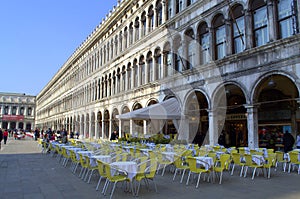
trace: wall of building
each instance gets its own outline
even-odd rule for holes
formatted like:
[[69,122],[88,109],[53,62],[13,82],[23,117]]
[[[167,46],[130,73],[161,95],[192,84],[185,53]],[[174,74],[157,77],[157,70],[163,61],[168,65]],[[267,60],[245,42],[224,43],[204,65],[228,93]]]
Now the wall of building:
[[[137,1],[122,0],[76,50],[37,97],[37,106],[36,125],[42,128],[51,127],[57,129],[65,128],[71,131],[78,131],[85,137],[108,138],[112,131],[117,129],[121,135],[125,124],[131,133],[137,129],[140,133],[147,134],[150,130],[146,122],[140,128],[133,120],[123,121],[117,120],[115,116],[141,107],[145,107],[154,102],[161,102],[171,96],[176,97],[184,115],[177,130],[180,138],[191,141],[204,125],[208,125],[206,143],[216,144],[221,130],[229,130],[228,124],[246,128],[243,143],[253,147],[259,144],[259,126],[263,123],[275,125],[282,119],[286,125],[291,125],[294,133],[297,129],[297,120],[299,89],[299,3],[293,0],[267,1],[258,0],[246,1],[213,1],[199,0]],[[262,116],[270,114],[270,107],[265,106],[267,99],[272,99],[266,91],[276,90],[283,95],[280,99],[268,100],[276,103],[286,99],[292,106],[289,119],[277,117],[269,120]],[[205,121],[191,122],[195,115],[190,115],[190,100],[197,96],[199,113],[197,118],[209,118]],[[237,114],[242,119],[238,125],[233,122],[232,114]],[[276,88],[270,88],[270,79],[275,82]]]

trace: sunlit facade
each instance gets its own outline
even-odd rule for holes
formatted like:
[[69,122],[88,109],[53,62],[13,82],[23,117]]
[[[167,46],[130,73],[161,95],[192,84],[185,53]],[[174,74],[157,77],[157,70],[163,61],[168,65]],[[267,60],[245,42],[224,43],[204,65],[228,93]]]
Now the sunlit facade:
[[18,129],[29,131],[33,130],[35,121],[35,96],[28,95],[21,93],[6,93],[0,92],[0,128],[4,129],[13,130],[20,130]]
[[158,131],[165,133],[178,133],[178,138],[191,142],[197,133],[204,135],[206,144],[216,144],[220,133],[223,130],[229,134],[229,145],[258,147],[262,146],[275,147],[276,143],[280,143],[280,135],[286,130],[295,133],[300,125],[299,99],[300,51],[299,18],[300,4],[294,0],[242,0],[238,1],[174,0],[124,0],[119,2],[69,58],[57,73],[37,96],[36,125],[41,128],[66,129],[70,131],[79,131],[84,138],[108,139],[113,130],[117,130],[122,137],[124,133],[152,134],[157,132],[149,120],[126,119],[121,121],[117,116],[164,101],[172,97],[176,98],[181,109],[181,118],[178,123],[167,119]]

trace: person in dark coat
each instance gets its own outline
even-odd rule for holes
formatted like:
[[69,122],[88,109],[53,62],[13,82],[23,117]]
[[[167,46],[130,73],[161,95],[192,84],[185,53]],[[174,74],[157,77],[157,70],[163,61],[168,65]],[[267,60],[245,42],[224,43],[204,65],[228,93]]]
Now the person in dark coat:
[[283,136],[283,140],[284,150],[285,153],[289,153],[288,152],[293,150],[293,147],[295,140],[294,138],[287,130]]

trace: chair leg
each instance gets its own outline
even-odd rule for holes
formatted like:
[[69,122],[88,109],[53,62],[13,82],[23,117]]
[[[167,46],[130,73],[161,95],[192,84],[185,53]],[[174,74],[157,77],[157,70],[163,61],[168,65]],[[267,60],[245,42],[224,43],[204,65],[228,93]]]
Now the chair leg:
[[240,177],[242,177],[243,169],[244,171],[244,166],[242,166],[240,173]]
[[222,173],[221,171],[219,184],[223,183],[222,182],[223,171]]
[[186,185],[188,185],[190,176],[191,174],[191,172],[189,172],[187,180]]
[[110,196],[110,199],[112,199],[113,194],[116,186],[117,182],[115,182],[112,189]]
[[254,179],[255,173],[257,168],[255,166],[252,176],[252,181]]
[[101,183],[102,177],[103,176],[100,176],[96,187],[96,190],[99,190],[99,187]]
[[231,174],[232,176],[235,168],[235,164],[233,164],[232,171],[231,170]]
[[176,168],[174,173],[173,180],[174,182],[178,169]]
[[197,189],[198,187],[201,176],[201,173],[199,173],[197,182],[196,187]]
[[184,169],[181,177],[180,183],[182,183],[185,173],[186,169]]

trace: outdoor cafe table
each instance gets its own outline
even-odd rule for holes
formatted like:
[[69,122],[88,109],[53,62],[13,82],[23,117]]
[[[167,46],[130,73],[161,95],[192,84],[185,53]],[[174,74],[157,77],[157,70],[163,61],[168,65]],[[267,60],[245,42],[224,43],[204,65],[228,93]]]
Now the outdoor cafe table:
[[[136,162],[132,161],[116,161],[118,162],[114,162],[110,164],[111,166],[127,172],[127,176],[130,180],[131,182],[132,180],[136,175],[137,173],[137,167],[138,167]],[[113,175],[115,171],[113,168],[112,171],[112,175]]]
[[99,160],[101,161],[109,164],[110,162],[111,164],[112,157],[109,155],[94,155],[90,156],[90,164],[92,167],[97,166],[97,161],[95,160]]

